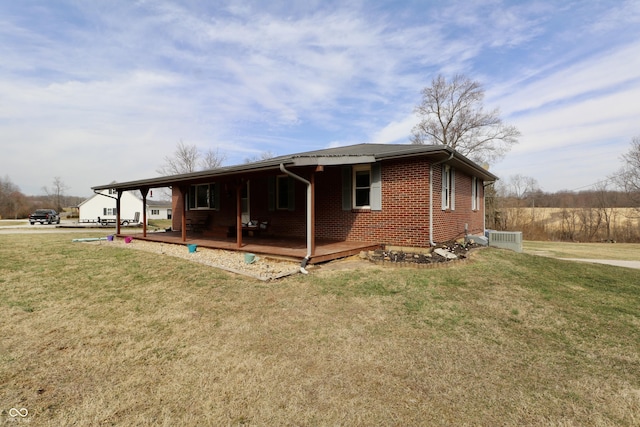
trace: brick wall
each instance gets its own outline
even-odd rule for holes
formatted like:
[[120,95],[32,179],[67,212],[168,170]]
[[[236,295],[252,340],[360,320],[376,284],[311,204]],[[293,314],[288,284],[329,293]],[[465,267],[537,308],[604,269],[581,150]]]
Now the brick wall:
[[[382,165],[382,211],[360,210],[342,211],[342,168],[337,166],[325,167],[324,171],[315,173],[316,237],[320,239],[351,240],[401,246],[429,247],[429,163],[426,158],[384,161]],[[480,209],[476,211],[471,210],[471,177],[458,170],[455,173],[455,210],[441,210],[441,165],[434,167],[433,228],[433,240],[437,243],[459,238],[464,235],[466,223],[470,234],[482,234],[484,224],[484,212],[482,186],[480,186]],[[266,173],[257,173],[250,175],[250,210],[252,219],[264,218],[270,220],[270,231],[273,235],[304,237],[306,232],[306,186],[299,181],[295,181],[295,209],[268,211],[268,179],[270,175]],[[211,217],[211,227],[234,225],[236,220],[235,180],[220,180],[221,190],[220,210],[205,211]],[[173,228],[178,231],[181,225],[182,199],[176,186],[173,191]],[[295,172],[308,179],[312,176],[310,170],[296,170]],[[187,212],[187,216],[201,215],[202,211]]]
[[[425,159],[403,160],[386,161],[382,163],[382,211],[359,210],[343,211],[341,200],[341,177],[340,168],[326,168],[324,172],[317,174],[316,205],[316,234],[318,238],[332,238],[362,241],[393,245],[421,247],[429,246],[429,162]],[[455,172],[455,210],[441,210],[441,166],[434,167],[433,228],[435,242],[441,242],[458,238],[464,235],[466,223],[470,234],[481,234],[484,226],[482,196],[480,210],[471,211],[471,177],[460,171]]]

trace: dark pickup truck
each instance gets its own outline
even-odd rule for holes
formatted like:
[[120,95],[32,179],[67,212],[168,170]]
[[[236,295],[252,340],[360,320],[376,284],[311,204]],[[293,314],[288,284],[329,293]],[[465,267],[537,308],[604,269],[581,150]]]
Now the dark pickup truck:
[[55,210],[51,209],[37,209],[35,212],[29,215],[29,221],[32,226],[37,222],[41,224],[47,223],[48,224],[57,223],[55,224],[60,224],[60,216]]

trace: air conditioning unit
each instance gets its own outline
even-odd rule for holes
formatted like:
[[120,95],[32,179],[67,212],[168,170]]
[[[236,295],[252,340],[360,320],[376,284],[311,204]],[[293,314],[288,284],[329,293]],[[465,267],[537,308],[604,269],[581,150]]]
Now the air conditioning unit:
[[493,231],[489,231],[489,246],[507,249],[512,250],[516,252],[523,252],[522,239],[522,232],[497,231]]

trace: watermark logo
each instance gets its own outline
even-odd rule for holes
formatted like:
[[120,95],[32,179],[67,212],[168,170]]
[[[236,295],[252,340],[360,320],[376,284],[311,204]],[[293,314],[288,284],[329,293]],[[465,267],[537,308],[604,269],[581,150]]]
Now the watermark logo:
[[13,418],[19,417],[24,418],[28,416],[28,410],[25,408],[19,408],[21,409],[15,408],[11,408],[9,411],[9,416]]

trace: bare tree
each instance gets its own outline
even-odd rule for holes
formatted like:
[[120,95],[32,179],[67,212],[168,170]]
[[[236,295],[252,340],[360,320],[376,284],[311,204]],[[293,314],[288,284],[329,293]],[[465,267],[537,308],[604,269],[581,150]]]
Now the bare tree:
[[201,161],[201,166],[203,170],[208,170],[212,169],[219,168],[226,159],[226,155],[220,153],[218,147],[214,150],[210,148],[205,152],[203,153]]
[[560,236],[562,240],[575,241],[579,224],[578,214],[576,209],[564,207],[561,212],[561,232]]
[[219,153],[218,149],[210,149],[202,154],[195,145],[187,145],[181,140],[177,145],[174,153],[170,156],[165,156],[164,160],[165,162],[157,171],[160,175],[164,176],[181,174],[194,172],[198,170],[202,170],[213,169],[221,166],[226,157],[224,154]]
[[188,173],[196,171],[199,156],[197,148],[195,145],[187,145],[181,140],[177,145],[176,149],[172,156],[164,156],[165,163],[156,171],[162,175],[174,175]]
[[264,151],[266,152],[261,152],[260,154],[245,158],[244,162],[246,163],[250,163],[265,160],[267,160],[275,157],[275,155],[270,151]]
[[50,189],[44,185],[43,190],[49,198],[51,203],[55,206],[55,209],[59,212],[63,211],[64,205],[64,194],[68,188],[59,176],[55,176],[52,184],[52,188]]
[[506,195],[508,197],[512,197],[518,199],[522,199],[533,194],[541,191],[538,183],[535,178],[526,176],[520,174],[516,174],[509,177],[504,184]]
[[636,203],[640,203],[640,136],[632,137],[631,147],[628,152],[622,156],[623,166],[613,178],[628,194]]
[[594,194],[595,198],[594,202],[600,213],[601,218],[606,231],[606,241],[614,241],[614,237],[612,234],[612,227],[614,226],[616,217],[616,209],[615,209],[618,193],[609,191],[607,182],[601,182],[596,185]]
[[10,180],[9,176],[5,176],[4,178],[0,177],[0,217],[10,217],[13,212],[13,205],[12,194],[19,192],[19,188]]
[[504,124],[499,116],[499,109],[485,111],[483,107],[484,91],[480,84],[462,75],[456,75],[448,82],[443,75],[439,75],[432,80],[432,85],[422,90],[422,101],[414,110],[421,121],[412,129],[412,144],[423,144],[446,145],[481,164],[490,163],[503,157],[518,140],[520,133],[515,127]]

